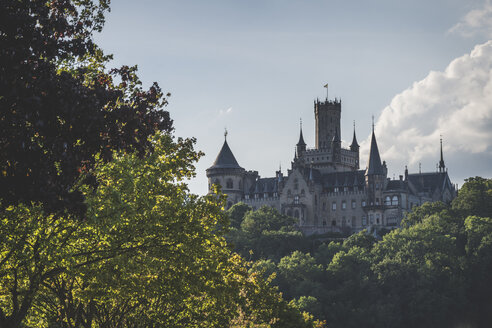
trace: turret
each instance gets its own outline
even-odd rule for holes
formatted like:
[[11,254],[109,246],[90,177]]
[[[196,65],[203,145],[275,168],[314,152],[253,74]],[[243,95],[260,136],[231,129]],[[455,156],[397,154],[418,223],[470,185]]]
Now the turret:
[[356,165],[355,170],[358,170],[359,168],[359,151],[360,147],[357,141],[355,127],[355,122],[354,120],[354,125],[353,138],[352,142],[350,146],[350,150],[355,153],[356,153],[356,157],[355,162],[356,160]]
[[245,170],[241,167],[240,167],[227,142],[227,130],[224,135],[225,139],[223,145],[212,166],[206,170],[206,172],[209,182],[209,193],[213,192],[212,186],[213,184],[220,185],[224,193],[228,195],[227,202],[227,207],[231,206],[242,199],[244,195],[244,182]]
[[296,154],[298,158],[301,158],[303,154],[306,150],[306,144],[303,138],[302,127],[302,119],[300,122],[300,131],[299,140],[296,146]]
[[[386,180],[386,176],[387,170],[385,166],[381,161],[374,131],[374,122],[371,139],[370,153],[368,160],[367,168],[365,173],[366,187],[368,191],[368,200],[371,210],[369,214],[380,218],[379,224],[382,224],[382,207],[383,203],[382,194]],[[376,224],[378,220],[375,220]]]

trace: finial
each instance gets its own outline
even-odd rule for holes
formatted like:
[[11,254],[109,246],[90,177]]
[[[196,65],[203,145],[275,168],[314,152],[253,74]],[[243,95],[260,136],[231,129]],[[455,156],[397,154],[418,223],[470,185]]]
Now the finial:
[[302,116],[300,119],[300,128],[302,131]]
[[225,132],[224,130],[224,136],[226,141],[228,133],[227,128],[224,128]]
[[372,115],[372,130],[374,134],[374,115]]
[[354,130],[355,132],[355,120],[353,120],[353,124]]

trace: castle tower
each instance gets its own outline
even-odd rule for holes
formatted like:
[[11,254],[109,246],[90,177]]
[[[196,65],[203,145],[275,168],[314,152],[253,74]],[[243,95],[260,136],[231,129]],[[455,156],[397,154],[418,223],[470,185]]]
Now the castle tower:
[[381,225],[383,224],[383,194],[384,184],[386,180],[387,170],[385,166],[381,162],[375,135],[374,130],[374,123],[372,134],[370,151],[367,168],[365,174],[366,185],[368,198],[368,205],[366,209],[370,219],[370,224]]
[[212,166],[205,171],[209,182],[209,193],[212,193],[212,184],[220,185],[224,194],[227,194],[227,209],[233,204],[240,201],[244,195],[243,181],[246,173],[244,169],[240,167],[227,143],[227,130],[224,135],[225,137],[224,143]]
[[355,120],[354,122],[354,127],[353,138],[352,142],[350,146],[350,150],[355,153],[356,153],[356,160],[355,170],[358,170],[359,168],[359,150],[360,146],[359,146],[356,138],[355,125]]
[[331,143],[336,133],[340,137],[341,102],[341,101],[336,99],[333,101],[327,100],[323,103],[318,100],[314,101],[315,124],[315,145],[316,149],[328,149],[331,147]]

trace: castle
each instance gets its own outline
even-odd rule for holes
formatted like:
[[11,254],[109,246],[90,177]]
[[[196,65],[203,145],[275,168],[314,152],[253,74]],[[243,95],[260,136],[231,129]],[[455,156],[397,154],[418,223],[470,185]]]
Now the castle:
[[279,169],[274,177],[261,178],[256,171],[247,171],[238,164],[225,138],[224,144],[212,166],[206,170],[209,183],[209,192],[212,192],[212,184],[220,185],[224,193],[228,195],[227,208],[238,202],[243,202],[256,209],[264,205],[276,208],[279,212],[297,218],[299,228],[306,234],[333,232],[351,233],[370,228],[376,229],[398,227],[405,213],[425,202],[441,201],[448,203],[456,196],[456,189],[450,181],[444,162],[441,143],[439,166],[437,172],[417,173],[409,174],[408,169],[396,180],[388,178],[386,162],[381,160],[373,127],[369,156],[366,169],[359,169],[359,145],[356,138],[355,125],[352,143],[348,149],[342,148],[340,137],[341,100],[314,101],[315,127],[315,148],[308,149],[303,137],[301,124],[299,139],[291,166],[285,177]]

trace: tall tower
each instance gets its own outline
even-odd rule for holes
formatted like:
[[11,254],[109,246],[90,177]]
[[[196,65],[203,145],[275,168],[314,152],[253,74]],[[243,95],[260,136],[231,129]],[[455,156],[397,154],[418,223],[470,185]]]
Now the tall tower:
[[341,136],[340,126],[341,112],[341,101],[336,99],[332,101],[327,99],[327,101],[321,102],[317,99],[314,103],[315,123],[315,145],[316,149],[330,149],[335,135]]
[[370,224],[374,224],[379,225],[383,224],[383,194],[384,185],[386,180],[387,170],[384,162],[382,165],[374,131],[374,123],[371,140],[370,152],[367,167],[365,174],[366,186],[368,193],[368,205],[366,209],[369,215],[370,220]]

